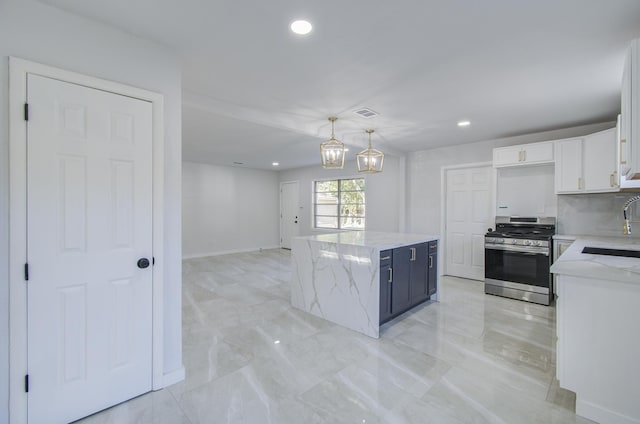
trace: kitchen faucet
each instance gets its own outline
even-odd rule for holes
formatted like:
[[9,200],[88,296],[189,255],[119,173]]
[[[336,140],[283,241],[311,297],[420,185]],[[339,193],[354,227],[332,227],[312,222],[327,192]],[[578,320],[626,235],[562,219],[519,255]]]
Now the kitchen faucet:
[[631,230],[630,221],[627,217],[627,211],[629,206],[633,203],[640,200],[640,196],[634,196],[627,200],[624,205],[623,210],[624,224],[624,228],[623,232],[626,236],[631,234]]

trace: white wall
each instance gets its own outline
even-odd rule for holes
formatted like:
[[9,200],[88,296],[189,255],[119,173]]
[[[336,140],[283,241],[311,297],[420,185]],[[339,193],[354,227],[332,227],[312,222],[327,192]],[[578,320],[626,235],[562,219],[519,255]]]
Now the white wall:
[[164,310],[164,362],[165,374],[182,368],[181,345],[181,225],[180,209],[181,131],[181,73],[178,58],[164,48],[103,25],[30,0],[1,0],[0,6],[0,236],[0,372],[0,422],[8,422],[8,191],[8,56],[13,56],[162,93],[165,101],[165,204],[164,273],[165,277]]
[[187,162],[183,162],[182,198],[183,212],[183,257],[197,257],[242,251],[279,247],[279,185],[277,172]]
[[386,155],[384,162],[384,169],[382,173],[374,174],[359,174],[354,160],[346,162],[343,170],[328,170],[318,166],[299,168],[280,172],[280,182],[299,181],[299,200],[301,208],[299,235],[303,236],[315,234],[322,232],[330,232],[336,230],[319,230],[313,229],[312,206],[312,185],[314,180],[365,177],[366,209],[366,221],[365,225],[367,230],[376,231],[403,232],[405,225],[405,159]]
[[412,153],[408,155],[407,164],[407,232],[434,234],[440,234],[441,210],[441,167],[446,166],[482,162],[492,162],[492,148],[526,143],[559,139],[584,135],[614,127],[615,122],[584,126],[514,137],[426,150]]
[[545,164],[545,165],[503,168],[497,169],[496,200],[496,216],[544,216],[557,217],[557,199],[554,182],[555,168],[554,164]]

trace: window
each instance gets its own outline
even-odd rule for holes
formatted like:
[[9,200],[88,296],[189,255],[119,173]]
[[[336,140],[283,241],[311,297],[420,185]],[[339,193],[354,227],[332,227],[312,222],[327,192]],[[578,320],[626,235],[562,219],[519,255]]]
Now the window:
[[341,229],[364,230],[365,226],[365,182],[364,178],[358,178],[356,179],[348,179],[317,181],[314,182],[314,228]]

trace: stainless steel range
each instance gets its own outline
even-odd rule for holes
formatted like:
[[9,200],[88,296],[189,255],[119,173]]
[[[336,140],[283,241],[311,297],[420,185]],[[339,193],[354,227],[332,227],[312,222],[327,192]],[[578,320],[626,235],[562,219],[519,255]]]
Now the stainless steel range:
[[551,217],[502,217],[496,217],[496,229],[485,234],[485,293],[547,305],[551,303],[553,296],[552,278],[549,270],[553,256],[552,251],[552,237],[555,232],[556,219]]

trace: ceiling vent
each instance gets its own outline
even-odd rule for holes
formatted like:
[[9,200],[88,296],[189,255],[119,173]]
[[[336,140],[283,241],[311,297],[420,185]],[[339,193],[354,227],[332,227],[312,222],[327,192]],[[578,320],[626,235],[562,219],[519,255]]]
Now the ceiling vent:
[[378,114],[378,113],[368,108],[361,108],[361,109],[354,111],[354,113],[364,118],[371,118],[379,115]]

